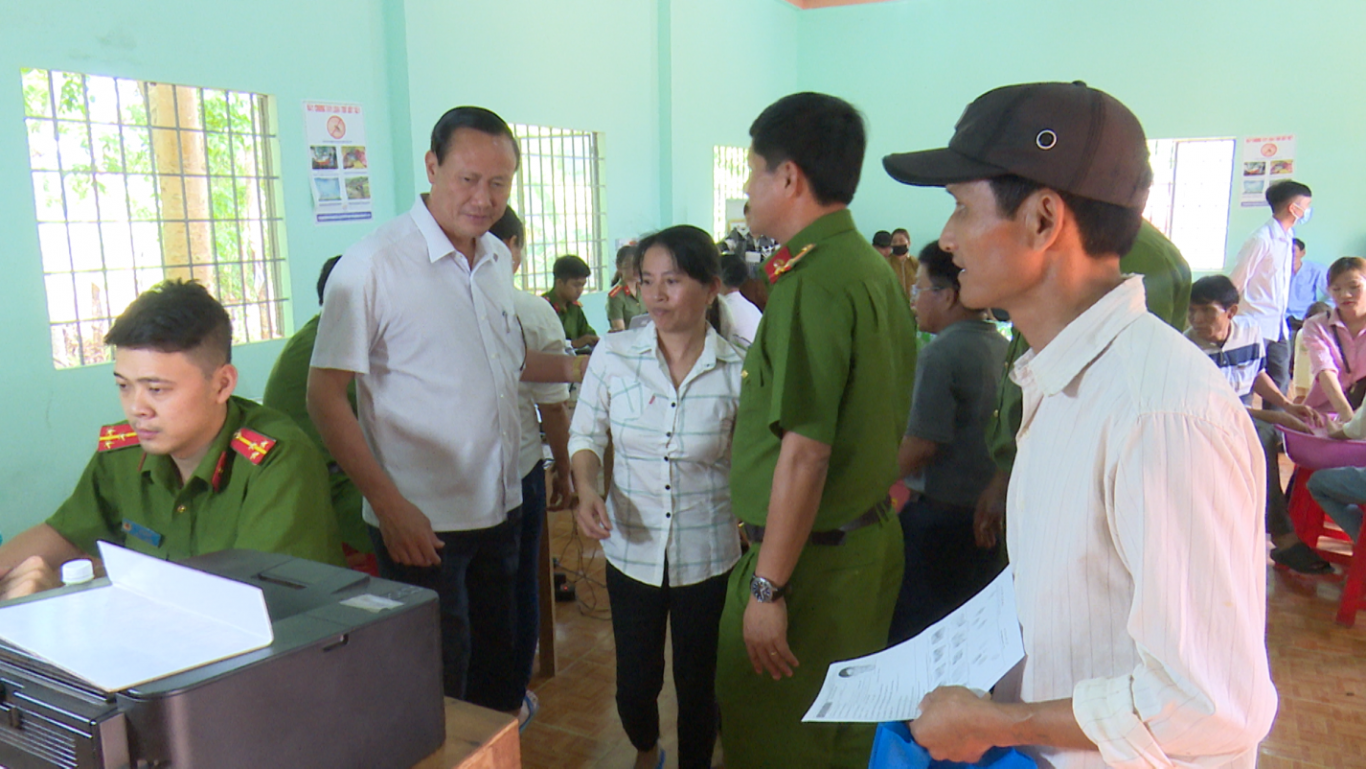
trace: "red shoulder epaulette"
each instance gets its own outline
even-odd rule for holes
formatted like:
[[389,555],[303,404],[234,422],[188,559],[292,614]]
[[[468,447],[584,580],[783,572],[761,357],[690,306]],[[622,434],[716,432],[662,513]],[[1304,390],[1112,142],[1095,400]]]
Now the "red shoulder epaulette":
[[623,284],[619,284],[611,289],[609,292],[609,297],[615,297],[619,295],[626,287],[624,283]]
[[102,452],[138,445],[140,441],[136,433],[127,422],[114,425],[110,425],[102,427],[99,435],[97,451]]
[[231,442],[231,447],[254,464],[259,465],[276,444],[276,440],[246,428],[240,428],[234,435]]
[[785,245],[765,263],[764,270],[771,284],[776,283],[781,276],[795,267],[797,262],[816,248],[816,244],[812,243],[807,245],[794,255]]

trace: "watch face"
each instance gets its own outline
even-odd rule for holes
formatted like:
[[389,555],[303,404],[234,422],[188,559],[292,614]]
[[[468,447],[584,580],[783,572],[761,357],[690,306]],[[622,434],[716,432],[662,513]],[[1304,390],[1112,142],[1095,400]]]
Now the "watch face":
[[750,591],[754,598],[760,602],[767,603],[773,601],[773,585],[767,580],[761,577],[752,577],[750,585]]

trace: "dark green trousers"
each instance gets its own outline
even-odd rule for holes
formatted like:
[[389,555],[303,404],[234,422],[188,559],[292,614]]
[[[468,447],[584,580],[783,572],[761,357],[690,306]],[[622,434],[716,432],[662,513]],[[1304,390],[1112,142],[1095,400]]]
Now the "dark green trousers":
[[875,724],[802,724],[801,719],[818,695],[830,663],[883,650],[902,577],[904,555],[901,528],[896,516],[888,516],[879,523],[851,533],[840,547],[806,545],[790,581],[792,591],[788,599],[788,644],[800,663],[793,677],[775,681],[767,673],[756,675],[749,660],[742,634],[743,615],[750,598],[749,585],[762,544],[751,547],[732,572],[719,632],[717,686],[725,764],[730,769],[849,767],[863,769],[868,765]]

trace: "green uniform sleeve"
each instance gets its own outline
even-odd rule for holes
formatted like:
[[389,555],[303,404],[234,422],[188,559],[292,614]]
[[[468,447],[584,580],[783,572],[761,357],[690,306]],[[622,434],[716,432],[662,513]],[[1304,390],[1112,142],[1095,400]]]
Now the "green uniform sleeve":
[[832,296],[809,279],[798,283],[792,296],[791,323],[786,329],[779,330],[770,347],[773,381],[770,404],[769,423],[776,435],[791,431],[828,445],[834,444],[840,407],[851,371],[853,330],[853,311],[845,297]]
[[1029,346],[1019,331],[1014,330],[1008,347],[1003,368],[998,384],[996,405],[986,425],[988,452],[999,470],[1008,474],[1012,471],[1016,453],[1016,435],[1022,422],[1022,390],[1010,377],[1010,372],[1016,360],[1029,350]]
[[100,494],[100,454],[96,453],[91,459],[70,496],[46,522],[61,535],[88,554],[97,554],[96,541],[105,540],[121,544],[124,540],[123,533],[118,524],[116,512]]
[[609,322],[616,320],[626,321],[625,314],[625,304],[624,297],[620,294],[616,295],[609,295],[606,308],[606,312]]
[[[314,447],[304,440],[289,443],[279,442],[262,463],[243,497],[233,547],[288,554],[338,566],[345,566],[337,522],[332,506],[329,482],[324,463]],[[239,456],[235,461],[247,461]]]

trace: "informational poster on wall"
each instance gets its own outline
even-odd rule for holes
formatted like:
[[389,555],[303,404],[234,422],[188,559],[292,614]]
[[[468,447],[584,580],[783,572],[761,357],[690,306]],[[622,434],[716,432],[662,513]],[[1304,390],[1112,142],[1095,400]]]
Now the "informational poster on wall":
[[360,105],[352,104],[306,101],[304,105],[306,135],[315,222],[321,224],[372,219],[372,208],[369,168],[366,147],[363,111]]
[[1240,170],[1241,176],[1234,181],[1240,191],[1240,206],[1245,207],[1265,206],[1265,188],[1276,181],[1292,179],[1295,173],[1295,135],[1275,136],[1251,137],[1243,139]]

